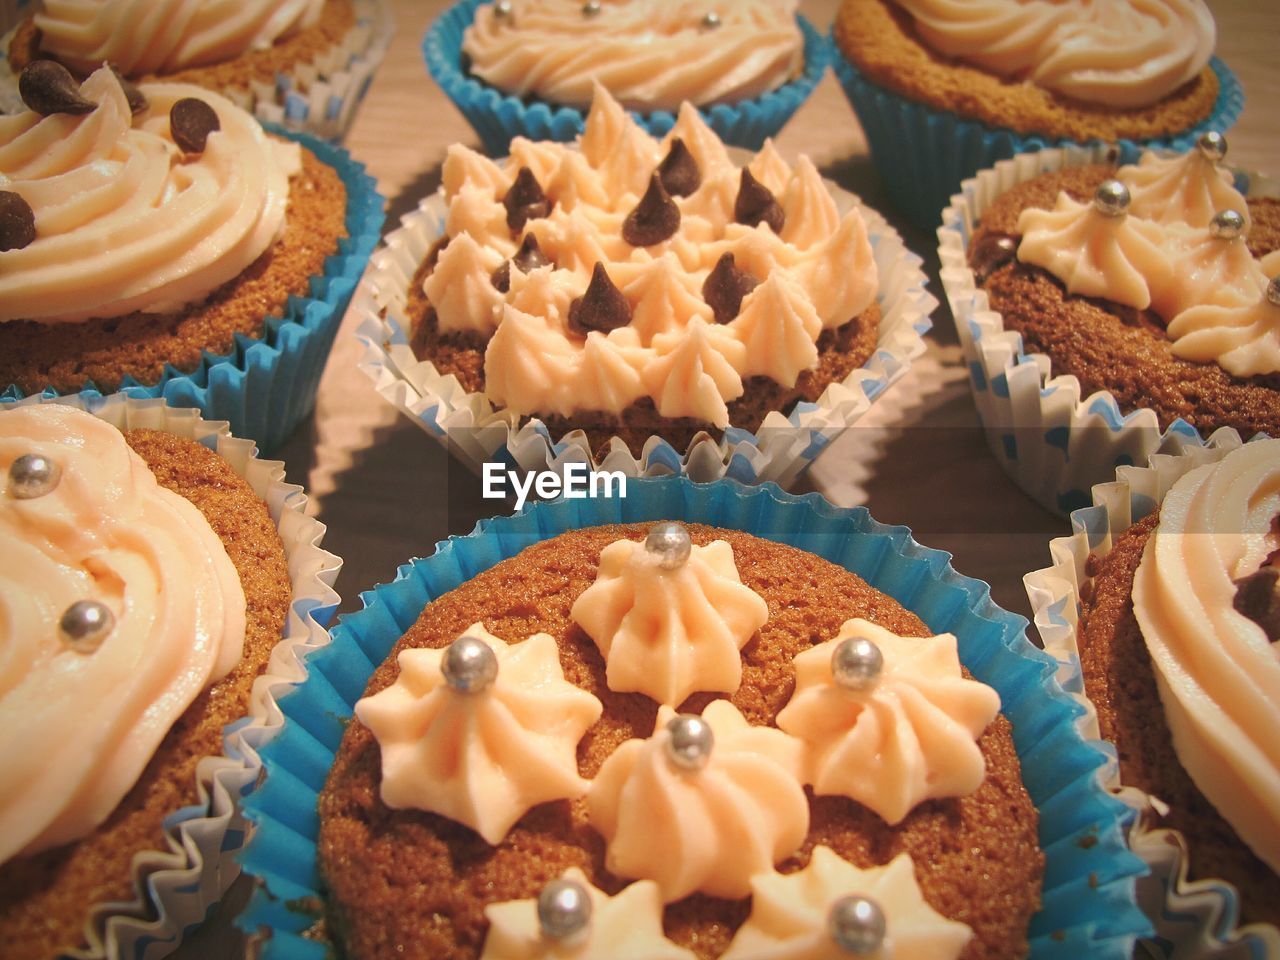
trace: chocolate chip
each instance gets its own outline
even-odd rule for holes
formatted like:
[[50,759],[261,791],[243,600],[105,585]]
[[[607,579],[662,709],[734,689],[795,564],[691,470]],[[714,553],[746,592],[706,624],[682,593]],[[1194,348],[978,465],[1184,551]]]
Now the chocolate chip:
[[766,223],[777,233],[781,232],[784,221],[784,211],[772,193],[752,175],[749,169],[744,167],[741,172],[740,186],[734,209],[735,222],[753,227],[762,222]]
[[623,223],[622,234],[627,243],[636,247],[645,247],[664,241],[676,233],[680,223],[680,211],[665,189],[659,174],[655,172],[651,176],[648,188],[637,206],[632,210]]
[[23,197],[15,192],[0,191],[0,252],[24,248],[34,241],[36,234],[33,210]]
[[521,167],[511,187],[505,195],[502,202],[507,212],[507,225],[516,234],[523,229],[528,220],[546,217],[550,213],[552,205],[529,167]]
[[736,268],[734,254],[727,252],[720,257],[712,271],[708,275],[702,287],[702,295],[706,303],[711,306],[717,323],[729,323],[740,313],[742,299],[760,283],[754,276]]
[[969,253],[970,263],[978,283],[983,283],[1000,267],[1016,259],[1018,243],[1018,237],[998,232],[985,232],[975,243]]
[[19,79],[19,94],[24,103],[32,110],[45,116],[57,114],[85,115],[95,110],[98,104],[85,98],[80,92],[79,84],[67,69],[57,62],[49,60],[34,60],[22,70]]
[[109,64],[110,68],[118,81],[126,97],[131,113],[136,115],[148,109],[149,103],[138,87],[125,77],[114,64]]
[[508,292],[510,288],[510,270],[511,262],[505,259],[502,264],[491,274],[490,280],[491,284],[495,289],[504,294]]
[[213,132],[220,129],[220,122],[216,112],[207,102],[198,98],[190,97],[180,99],[174,103],[170,111],[170,131],[173,140],[184,153],[192,154],[201,153],[205,150],[208,136]]
[[672,138],[669,152],[658,167],[658,173],[665,189],[672,196],[685,197],[695,192],[701,183],[701,176],[696,161],[680,137]]
[[1233,602],[1234,609],[1261,626],[1269,640],[1274,643],[1280,639],[1280,569],[1270,566],[1266,566],[1255,573],[1235,582],[1237,589]]
[[539,267],[548,265],[550,261],[541,251],[536,235],[530,232],[524,238],[519,249],[511,261],[523,272],[527,273]]
[[605,333],[625,326],[631,322],[631,308],[625,297],[610,279],[602,263],[597,262],[593,270],[591,281],[583,296],[574,300],[569,306],[568,321],[570,330],[582,336],[592,330]]

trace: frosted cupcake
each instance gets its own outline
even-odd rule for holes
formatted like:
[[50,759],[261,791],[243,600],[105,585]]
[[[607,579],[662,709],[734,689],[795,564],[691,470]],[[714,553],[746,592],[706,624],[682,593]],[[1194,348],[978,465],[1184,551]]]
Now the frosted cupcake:
[[654,135],[663,136],[674,124],[679,107],[686,100],[704,112],[712,128],[728,143],[758,150],[768,136],[775,135],[810,93],[829,62],[826,43],[797,12],[794,0],[696,3],[655,0],[605,0],[583,4],[577,0],[509,0],[493,3],[463,0],[438,19],[423,43],[428,69],[479,134],[487,152],[495,156],[506,154],[513,136],[569,142],[582,132],[596,81],[603,85]]

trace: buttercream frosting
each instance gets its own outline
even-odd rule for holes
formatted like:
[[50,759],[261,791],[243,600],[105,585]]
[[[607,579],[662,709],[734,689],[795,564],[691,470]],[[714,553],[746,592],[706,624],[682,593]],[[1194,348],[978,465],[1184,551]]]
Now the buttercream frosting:
[[589,785],[578,773],[576,754],[578,741],[602,714],[600,700],[564,679],[555,638],[541,632],[511,645],[490,633],[478,622],[463,633],[486,644],[497,658],[497,678],[483,690],[467,692],[449,686],[441,669],[445,649],[405,649],[398,656],[399,675],[392,685],[355,703],[356,716],[373,734],[381,747],[381,799],[390,809],[417,809],[435,813],[472,828],[489,844],[497,845],[521,816],[538,803],[582,796]]
[[[133,785],[170,727],[203,689],[228,673],[241,658],[245,629],[245,600],[239,577],[219,538],[195,505],[162,487],[115,427],[85,412],[51,404],[20,407],[0,414],[0,553],[5,559],[0,590],[0,862],[78,839],[105,820]],[[83,599],[102,603],[114,616],[114,626],[94,652],[80,653],[61,643],[58,627],[62,612]],[[57,486],[41,497],[20,500],[7,490],[10,466],[19,456],[35,453],[50,459],[62,470]]]
[[1193,149],[1184,154],[1164,158],[1147,151],[1141,156],[1138,164],[1121,166],[1115,175],[1130,189],[1131,199],[1129,213],[1147,220],[1168,224],[1182,223],[1194,227],[1207,227],[1216,214],[1227,209],[1237,211],[1249,224],[1249,213],[1246,198],[1235,189],[1231,175],[1198,149]]
[[[955,636],[943,634],[927,638],[902,638],[862,618],[845,622],[836,637],[795,656],[796,689],[777,719],[778,727],[804,742],[804,779],[818,795],[843,795],[866,805],[891,824],[897,824],[918,804],[928,799],[969,795],[984,782],[985,762],[976,740],[999,712],[999,695],[989,686],[962,676]],[[884,658],[880,679],[868,689],[851,689],[834,682],[831,657],[842,639],[861,636],[874,642]]]
[[668,724],[676,715],[670,707],[660,707],[653,736],[646,740],[634,739],[624,742],[603,764],[588,792],[589,819],[606,840],[605,868],[619,877],[654,879],[668,904],[695,892],[738,900],[751,892],[748,879],[798,850],[809,828],[809,805],[799,781],[800,744],[778,729],[752,726],[728,700],[715,700],[701,714],[715,734],[709,763],[694,772],[678,768],[668,758]]
[[1280,371],[1280,306],[1270,302],[1263,293],[1251,304],[1228,306],[1207,304],[1187,308],[1176,315],[1167,328],[1174,354],[1184,359],[1201,362],[1214,362],[1237,378],[1271,374]]
[[613,542],[602,550],[596,580],[572,605],[570,617],[593,639],[606,661],[606,681],[611,691],[643,693],[661,704],[677,706],[694,692],[737,692],[742,674],[740,650],[769,617],[767,603],[741,581],[731,547],[725,540],[691,547],[689,559],[674,569],[668,569],[643,544],[626,539]]
[[[22,196],[35,212],[36,239],[24,248],[0,252],[0,319],[78,320],[122,315],[135,311],[166,312],[200,300],[251,265],[276,239],[284,225],[289,175],[301,168],[297,145],[269,139],[255,119],[216,93],[185,84],[143,84],[149,108],[134,117],[117,78],[104,66],[82,83],[81,95],[99,105],[85,116],[42,115],[31,111],[0,117],[0,184]],[[168,130],[170,107],[186,96],[201,99],[214,109],[221,124],[200,154],[183,154]]]
[[969,926],[943,917],[926,902],[916,881],[914,864],[909,854],[900,853],[884,866],[858,869],[826,846],[815,846],[808,865],[802,870],[785,875],[769,870],[751,878],[752,911],[721,957],[725,960],[846,960],[851,954],[837,945],[828,933],[828,918],[832,904],[841,897],[852,895],[867,897],[878,905],[885,917],[885,939],[874,957],[896,960],[956,960],[973,936]]
[[1166,240],[1166,248],[1170,250],[1170,271],[1165,283],[1151,286],[1151,308],[1163,318],[1174,318],[1183,311],[1201,304],[1237,307],[1255,304],[1268,282],[1260,264],[1251,254],[1244,236],[1231,239],[1215,237],[1208,228],[1180,229],[1166,227],[1173,231]]

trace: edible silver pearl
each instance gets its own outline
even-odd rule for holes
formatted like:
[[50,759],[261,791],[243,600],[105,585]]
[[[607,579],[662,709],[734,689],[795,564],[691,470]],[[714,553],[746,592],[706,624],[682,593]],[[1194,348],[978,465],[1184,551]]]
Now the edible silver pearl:
[[658,563],[661,568],[667,570],[676,570],[687,562],[691,553],[691,542],[686,526],[677,522],[665,522],[654,525],[646,537],[644,549],[658,557]]
[[1269,303],[1276,306],[1280,306],[1280,276],[1271,279],[1266,290],[1266,298]]
[[492,649],[483,640],[463,634],[446,649],[441,664],[441,670],[447,684],[453,689],[466,693],[478,692],[487,688],[495,681],[498,671],[497,659]]
[[59,639],[72,651],[79,654],[90,654],[96,651],[112,630],[115,624],[114,615],[108,607],[98,601],[90,600],[81,600],[70,605],[63,613],[58,623]]
[[877,684],[883,671],[884,662],[881,650],[874,642],[864,637],[851,637],[843,640],[837,645],[832,655],[831,664],[833,679],[840,686],[850,690],[859,691],[869,690]]
[[828,918],[828,931],[832,940],[840,949],[855,957],[872,956],[879,952],[884,942],[886,927],[883,911],[875,901],[858,895],[849,895],[837,899],[831,906]]
[[1211,235],[1216,238],[1232,240],[1242,237],[1245,232],[1245,220],[1240,213],[1232,209],[1225,209],[1220,211],[1213,217],[1209,226]]
[[602,11],[602,4],[597,0],[589,0],[589,2],[584,3],[581,9],[583,16],[588,17],[593,17],[599,15]]
[[1227,143],[1222,134],[1215,131],[1208,131],[1198,136],[1197,145],[1203,155],[1215,163],[1223,160],[1227,151]]
[[41,497],[53,491],[58,484],[61,476],[61,470],[56,462],[40,454],[25,454],[14,460],[9,469],[7,491],[12,498],[24,500]]
[[701,22],[702,27],[708,29],[714,29],[721,26],[721,18],[718,13],[713,10],[705,14]]
[[669,737],[667,748],[668,756],[672,764],[681,770],[694,771],[702,769],[709,762],[714,743],[714,734],[709,724],[697,715],[681,714],[669,721],[666,727]]
[[1098,212],[1109,217],[1115,217],[1124,215],[1129,207],[1131,199],[1129,190],[1121,181],[1114,179],[1108,179],[1099,185],[1095,193],[1093,205]]
[[510,18],[513,12],[512,3],[508,0],[498,0],[493,5],[494,16],[500,18]]
[[587,890],[584,885],[570,878],[559,878],[548,883],[540,892],[537,903],[537,912],[541,931],[544,937],[551,940],[566,940],[585,930],[591,921],[592,904]]

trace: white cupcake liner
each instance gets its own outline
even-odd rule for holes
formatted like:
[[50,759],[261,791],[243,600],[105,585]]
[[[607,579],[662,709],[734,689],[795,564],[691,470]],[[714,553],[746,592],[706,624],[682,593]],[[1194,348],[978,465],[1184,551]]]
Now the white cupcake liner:
[[1155,454],[1146,467],[1124,466],[1115,471],[1112,481],[1092,486],[1092,506],[1071,512],[1072,535],[1050,541],[1051,566],[1025,575],[1024,582],[1045,651],[1058,661],[1057,680],[1086,710],[1076,721],[1081,734],[1112,759],[1099,773],[1103,783],[1139,814],[1129,832],[1130,848],[1150,867],[1151,875],[1138,881],[1138,901],[1156,928],[1155,938],[1142,942],[1139,956],[1183,960],[1234,960],[1280,958],[1280,930],[1268,925],[1238,926],[1240,902],[1237,890],[1223,880],[1187,880],[1188,858],[1186,839],[1176,831],[1151,825],[1160,808],[1159,799],[1122,784],[1112,745],[1100,739],[1095,709],[1085,693],[1077,636],[1081,588],[1090,580],[1085,568],[1090,557],[1103,558],[1112,550],[1114,538],[1156,509],[1171,486],[1190,469],[1220,460],[1243,443],[1238,432],[1224,427],[1212,434],[1204,445],[1189,446],[1176,454]]
[[31,397],[14,404],[57,403],[84,409],[120,429],[149,428],[191,439],[220,454],[266,504],[284,544],[293,593],[283,637],[272,650],[268,664],[253,685],[246,717],[224,731],[222,756],[205,757],[198,763],[194,803],[172,812],[165,820],[166,848],[139,853],[133,860],[134,900],[88,905],[84,937],[89,948],[64,955],[82,960],[149,960],[169,954],[179,943],[185,930],[200,923],[241,871],[236,857],[246,844],[253,826],[240,815],[240,799],[253,791],[263,770],[257,750],[278,732],[284,720],[275,698],[305,676],[302,659],[331,639],[325,627],[339,600],[332,587],[342,562],[319,546],[326,526],[304,514],[307,499],[301,487],[284,482],[284,463],[258,459],[253,441],[231,437],[225,422],[201,420],[198,410],[167,407],[160,399],[134,399],[115,393],[108,396]]
[[908,250],[897,233],[881,215],[827,180],[842,215],[856,205],[862,209],[879,274],[878,298],[882,313],[876,350],[865,365],[826,389],[815,404],[801,401],[787,414],[771,411],[756,434],[730,425],[719,442],[708,434],[693,442],[688,451],[680,451],[658,435],[650,436],[637,458],[619,437],[611,438],[607,454],[597,461],[585,433],[577,429],[553,438],[543,421],[496,409],[482,393],[468,393],[453,375],[442,375],[430,361],[419,361],[410,347],[406,299],[414,275],[433,243],[444,233],[447,208],[441,193],[424,198],[375,253],[351,305],[358,318],[356,333],[365,349],[359,365],[380,394],[479,474],[485,461],[507,461],[524,470],[561,470],[569,463],[588,463],[593,469],[618,470],[630,477],[682,473],[704,483],[726,475],[747,484],[772,481],[786,487],[844,430],[853,424],[888,387],[899,379],[923,351],[936,299],[926,291],[921,258]]
[[[1082,398],[1080,383],[1073,375],[1054,375],[1046,355],[1025,353],[1021,335],[1005,328],[1001,314],[993,309],[966,261],[968,242],[985,212],[1002,193],[1041,174],[1083,164],[1105,162],[1110,148],[1105,143],[1088,147],[1065,147],[1018,155],[966,180],[943,214],[938,234],[942,281],[969,369],[970,384],[990,449],[1013,480],[1043,506],[1062,515],[1088,504],[1090,488],[1111,479],[1119,466],[1145,463],[1153,453],[1175,454],[1205,442],[1193,426],[1180,419],[1161,432],[1155,410],[1143,407],[1124,414],[1113,394],[1103,390]],[[1280,184],[1258,173],[1235,171],[1237,188],[1249,195],[1280,195]]]

